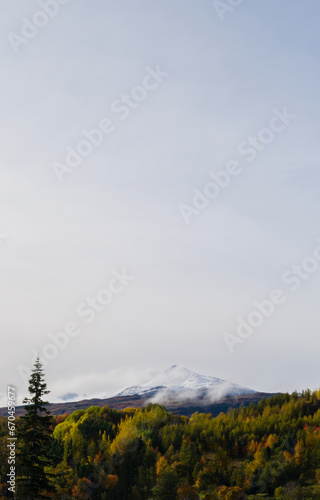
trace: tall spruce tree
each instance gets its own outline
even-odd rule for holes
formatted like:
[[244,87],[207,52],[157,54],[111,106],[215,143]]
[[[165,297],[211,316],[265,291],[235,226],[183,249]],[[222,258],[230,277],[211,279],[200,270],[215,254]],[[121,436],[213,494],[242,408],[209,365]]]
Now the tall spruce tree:
[[52,430],[53,419],[46,407],[48,401],[43,401],[42,397],[50,392],[47,389],[47,385],[44,380],[43,368],[38,355],[29,381],[29,388],[30,398],[23,401],[26,412],[21,418],[18,437],[18,466],[17,489],[17,499],[34,500],[44,498],[48,498],[48,493],[52,490],[49,479],[50,474],[46,473],[45,468],[53,464],[51,453],[51,449],[53,441]]

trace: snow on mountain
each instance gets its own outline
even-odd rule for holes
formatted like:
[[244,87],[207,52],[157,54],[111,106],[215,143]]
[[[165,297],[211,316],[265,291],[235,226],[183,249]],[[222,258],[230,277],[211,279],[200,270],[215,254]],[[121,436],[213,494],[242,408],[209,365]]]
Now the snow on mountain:
[[162,403],[172,399],[179,400],[191,400],[201,398],[209,399],[211,401],[215,401],[220,399],[225,396],[231,396],[243,394],[255,393],[256,391],[210,376],[206,376],[198,374],[186,368],[174,365],[165,371],[157,374],[154,378],[145,383],[127,388],[119,393],[116,397],[127,396],[142,395],[151,398],[151,402],[157,402]]

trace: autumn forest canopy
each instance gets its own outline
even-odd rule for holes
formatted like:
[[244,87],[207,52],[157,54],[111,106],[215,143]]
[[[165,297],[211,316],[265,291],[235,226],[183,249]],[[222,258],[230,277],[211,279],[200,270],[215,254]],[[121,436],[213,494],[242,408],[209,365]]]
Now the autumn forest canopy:
[[[45,498],[118,499],[146,500],[151,499],[223,499],[228,500],[245,498],[304,499],[320,499],[320,390],[312,392],[308,390],[300,394],[281,394],[247,407],[240,408],[214,418],[209,414],[194,414],[190,417],[172,415],[162,406],[150,405],[142,409],[129,408],[119,411],[104,407],[92,407],[87,410],[79,410],[69,415],[54,417],[52,421],[53,438],[45,452],[51,457],[51,465],[45,468],[52,492],[44,492]],[[6,481],[6,455],[7,419],[2,417],[0,424],[1,499],[7,498]],[[16,472],[19,478],[19,462]],[[16,423],[20,425],[21,417]]]

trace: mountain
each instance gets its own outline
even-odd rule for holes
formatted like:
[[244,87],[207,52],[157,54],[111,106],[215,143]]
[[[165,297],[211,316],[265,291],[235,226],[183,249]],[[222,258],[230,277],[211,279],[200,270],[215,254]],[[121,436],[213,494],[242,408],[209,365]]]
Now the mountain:
[[[48,410],[54,415],[68,414],[78,410],[84,410],[92,406],[107,406],[119,410],[124,410],[128,408],[141,408],[150,403],[156,403],[163,404],[167,410],[175,414],[190,416],[195,412],[210,413],[215,417],[222,412],[227,412],[243,406],[249,406],[251,402],[256,404],[262,399],[270,398],[275,393],[261,393],[214,377],[201,375],[185,368],[174,365],[165,371],[157,374],[145,383],[127,388],[115,396],[104,399],[86,399],[79,401],[72,401],[60,403],[52,403],[48,405]],[[16,406],[16,416],[24,415],[24,406]],[[0,416],[8,416],[8,408],[0,408]],[[62,401],[68,398],[73,399],[74,393],[67,393],[61,397]]]
[[140,396],[150,399],[150,402],[167,403],[170,401],[192,401],[200,399],[212,402],[217,401],[225,397],[256,393],[257,391],[217,378],[210,376],[201,375],[184,367],[174,365],[165,371],[156,375],[150,380],[142,384],[130,387],[123,390],[114,397]]
[[77,399],[79,399],[79,395],[76,393],[71,392],[67,392],[59,397],[58,399],[61,399],[63,401],[71,401]]
[[[104,399],[84,399],[80,401],[69,401],[78,394],[72,393],[67,393],[60,397],[63,401],[62,403],[52,403],[48,405],[48,410],[54,415],[61,415],[78,410],[84,410],[93,406],[106,406],[119,410],[123,410],[127,408],[141,408],[150,403],[158,403],[164,405],[168,411],[178,415],[185,415],[189,417],[195,412],[204,413],[210,413],[215,417],[220,413],[244,406],[249,406],[251,402],[256,404],[262,399],[270,398],[274,393],[259,392],[218,378],[199,374],[181,366],[173,365],[169,369],[155,375],[149,380],[142,384],[129,387],[115,396]],[[24,415],[24,406],[16,406],[16,416]],[[0,408],[0,417],[8,416],[8,408]]]

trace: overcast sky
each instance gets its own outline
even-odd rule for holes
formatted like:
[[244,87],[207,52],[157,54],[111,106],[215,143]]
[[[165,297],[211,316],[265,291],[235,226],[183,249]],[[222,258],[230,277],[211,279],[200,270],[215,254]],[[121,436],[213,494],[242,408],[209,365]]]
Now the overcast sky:
[[[320,78],[319,52],[320,6],[318,0],[236,0],[215,2],[211,0],[106,0],[42,0],[1,0],[1,119],[0,148],[1,173],[0,196],[2,209],[0,221],[1,377],[0,404],[6,405],[6,385],[16,385],[20,398],[27,394],[23,374],[29,375],[36,351],[44,354],[46,380],[53,400],[69,391],[88,396],[108,396],[143,380],[148,371],[163,370],[174,364],[262,391],[287,391],[319,388],[319,314],[320,256],[319,194]],[[236,328],[249,318],[258,327],[243,326],[240,336]]]

